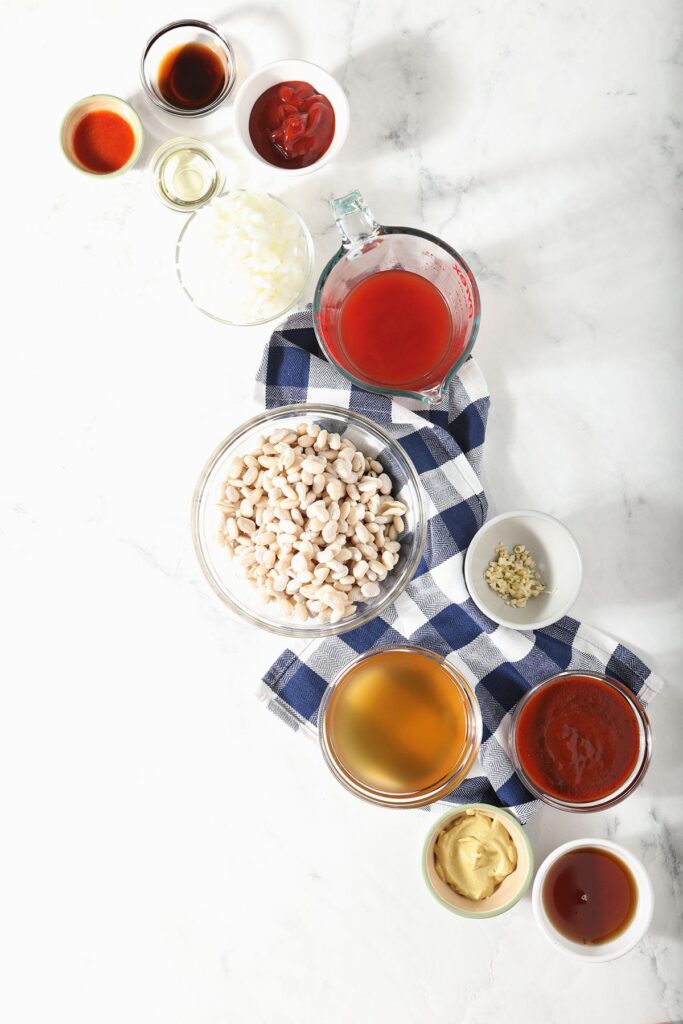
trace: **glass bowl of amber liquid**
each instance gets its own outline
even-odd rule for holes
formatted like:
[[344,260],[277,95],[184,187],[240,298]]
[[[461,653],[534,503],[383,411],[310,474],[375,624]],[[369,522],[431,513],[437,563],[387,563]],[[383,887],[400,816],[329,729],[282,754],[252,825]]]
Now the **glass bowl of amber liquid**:
[[410,644],[372,649],[344,667],[325,694],[319,713],[319,737],[324,758],[335,777],[353,794],[372,803],[390,807],[419,807],[442,799],[464,780],[478,755],[482,732],[481,716],[473,689],[455,667],[440,655]]

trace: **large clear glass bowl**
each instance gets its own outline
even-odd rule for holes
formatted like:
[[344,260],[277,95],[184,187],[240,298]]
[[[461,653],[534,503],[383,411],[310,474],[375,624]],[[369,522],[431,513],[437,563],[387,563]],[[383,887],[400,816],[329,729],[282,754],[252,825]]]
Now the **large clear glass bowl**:
[[[237,615],[256,626],[284,636],[314,638],[340,634],[362,625],[379,615],[398,598],[414,574],[420,561],[426,534],[426,520],[421,486],[416,469],[400,445],[372,421],[357,413],[330,405],[299,404],[280,407],[249,420],[227,437],[212,454],[201,473],[193,498],[192,525],[195,549],[202,569],[215,593]],[[404,516],[405,530],[399,538],[401,546],[398,563],[379,584],[380,593],[357,607],[356,611],[335,623],[295,622],[262,598],[259,592],[240,576],[234,561],[229,559],[218,539],[222,518],[218,505],[231,460],[236,456],[250,453],[257,445],[258,438],[281,427],[296,429],[303,422],[315,422],[323,428],[347,438],[363,453],[379,461],[393,482],[392,494],[403,502],[407,509]]]
[[[304,251],[305,268],[300,289],[287,297],[286,301],[263,316],[241,317],[237,316],[230,318],[220,315],[199,301],[188,286],[188,275],[184,266],[187,240],[199,225],[199,218],[204,218],[210,215],[212,206],[219,204],[226,197],[237,192],[246,193],[250,191],[245,189],[230,189],[214,197],[211,201],[192,213],[186,221],[180,233],[176,247],[176,274],[182,290],[197,309],[215,321],[231,326],[256,326],[271,322],[283,316],[300,302],[308,284],[313,263],[314,247],[310,231],[300,215],[292,208],[277,197],[269,193],[265,193],[269,199],[281,206],[297,219],[301,233],[301,246]],[[209,250],[206,254],[207,264],[215,257]]]
[[[447,658],[424,648],[408,644],[372,648],[344,667],[326,691],[319,712],[319,739],[324,759],[337,780],[356,796],[376,805],[408,808],[424,806],[441,800],[454,790],[467,776],[478,755],[482,736],[482,721],[479,707],[474,691],[465,678]],[[358,776],[352,764],[346,763],[335,746],[334,729],[328,721],[333,696],[359,664],[382,653],[393,653],[419,655],[440,665],[450,678],[455,693],[461,699],[465,725],[461,750],[453,750],[453,761],[448,772],[425,788],[397,790],[380,789]],[[375,734],[377,744],[384,744],[390,758],[392,751],[391,739],[382,734],[370,716],[363,723],[364,736]],[[427,760],[431,752],[423,748]]]

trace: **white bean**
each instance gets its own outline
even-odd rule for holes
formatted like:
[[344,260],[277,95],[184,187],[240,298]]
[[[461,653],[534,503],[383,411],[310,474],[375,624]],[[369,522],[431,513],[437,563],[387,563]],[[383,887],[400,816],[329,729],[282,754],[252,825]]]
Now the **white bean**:
[[381,583],[398,561],[400,544],[396,538],[405,531],[405,504],[392,496],[392,482],[380,462],[365,455],[349,441],[314,424],[301,423],[294,431],[280,426],[268,436],[260,436],[251,452],[232,458],[217,507],[221,516],[221,529],[216,539],[230,559],[234,557],[247,581],[284,616],[296,615],[298,621],[338,622],[355,611],[356,603],[379,595]]

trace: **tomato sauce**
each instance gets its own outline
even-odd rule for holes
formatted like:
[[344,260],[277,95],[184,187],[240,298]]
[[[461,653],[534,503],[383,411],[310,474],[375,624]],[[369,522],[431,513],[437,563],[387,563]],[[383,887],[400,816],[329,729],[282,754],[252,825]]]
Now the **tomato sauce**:
[[319,160],[329,148],[335,133],[335,118],[333,106],[325,96],[317,92],[309,83],[297,81],[279,83],[265,91],[256,101],[251,112],[249,122],[249,132],[252,143],[260,156],[270,164],[283,168],[301,168],[309,166]]
[[517,722],[515,743],[518,759],[529,780],[543,793],[569,802],[582,803],[599,800],[618,790],[632,774],[638,760],[640,746],[638,721],[626,698],[604,681],[578,674],[559,679],[539,689],[523,709]]
[[132,127],[126,119],[114,111],[102,109],[92,111],[84,116],[77,124],[72,137],[72,145],[74,154],[79,163],[90,172],[104,174],[115,172],[124,166],[132,155],[135,145],[135,135]]
[[453,331],[450,311],[439,289],[423,276],[409,271],[395,269],[378,272],[360,281],[344,299],[339,316],[338,343],[333,356],[353,375],[373,384],[408,388],[412,385],[423,387],[442,381],[443,372],[435,372],[447,357],[451,366],[464,348],[464,337],[456,355],[452,349]]

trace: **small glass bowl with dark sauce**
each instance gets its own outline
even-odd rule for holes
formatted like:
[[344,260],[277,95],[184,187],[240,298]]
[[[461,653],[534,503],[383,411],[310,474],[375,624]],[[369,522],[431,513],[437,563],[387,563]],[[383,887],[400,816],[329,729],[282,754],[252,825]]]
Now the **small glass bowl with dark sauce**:
[[648,717],[634,693],[622,683],[608,676],[590,672],[565,671],[547,679],[528,691],[513,710],[509,736],[509,750],[516,772],[527,789],[546,803],[560,809],[577,812],[599,811],[611,807],[629,796],[642,781],[651,759],[652,739]]
[[155,105],[167,112],[182,117],[198,117],[208,115],[224,102],[232,92],[236,81],[236,62],[232,46],[217,28],[206,22],[188,19],[167,24],[152,35],[144,48],[141,61],[141,79],[146,94]]

